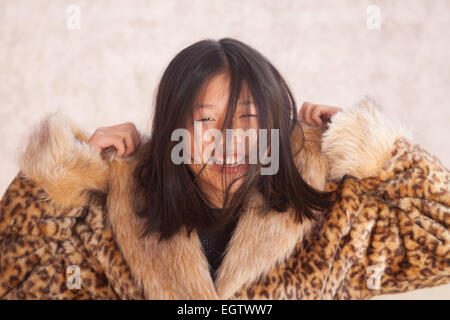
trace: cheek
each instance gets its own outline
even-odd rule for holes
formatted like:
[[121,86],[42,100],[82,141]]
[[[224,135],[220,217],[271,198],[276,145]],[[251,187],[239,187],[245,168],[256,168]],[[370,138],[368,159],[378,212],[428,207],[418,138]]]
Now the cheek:
[[198,159],[202,159],[195,153],[196,150],[200,150],[199,148],[200,144],[199,146],[200,141],[195,140],[194,128],[192,127],[187,128],[189,135],[189,140],[185,141],[188,145],[185,146],[186,150],[189,154],[191,161],[191,163],[187,166],[194,172],[195,172],[196,168],[194,164],[198,162]]
[[[190,153],[192,162],[196,164],[200,163],[204,164],[207,160],[207,157],[208,151],[212,142],[214,145],[214,140],[208,141],[207,139],[203,140],[202,134],[209,128],[205,125],[201,125],[194,128],[191,128],[188,130],[190,135]],[[194,130],[198,130],[197,132]]]
[[197,176],[201,169],[201,166],[194,164],[187,164],[187,166],[192,173],[196,176]]

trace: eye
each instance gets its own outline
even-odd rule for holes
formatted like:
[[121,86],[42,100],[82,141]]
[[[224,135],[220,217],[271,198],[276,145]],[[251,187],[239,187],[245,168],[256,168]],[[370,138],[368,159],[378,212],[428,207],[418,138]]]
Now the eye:
[[239,117],[241,118],[256,117],[258,116],[254,114],[244,114]]
[[214,121],[214,119],[212,118],[203,118],[195,121],[199,121],[202,122],[209,121]]

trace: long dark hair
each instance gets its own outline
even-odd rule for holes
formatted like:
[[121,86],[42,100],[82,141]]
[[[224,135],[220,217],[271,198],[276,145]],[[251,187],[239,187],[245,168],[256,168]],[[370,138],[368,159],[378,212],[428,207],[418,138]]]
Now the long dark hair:
[[[134,210],[137,215],[146,218],[145,227],[141,236],[154,232],[160,232],[160,240],[171,237],[184,225],[187,229],[189,235],[193,229],[200,228],[218,229],[239,216],[251,192],[260,192],[266,204],[259,212],[264,215],[271,209],[284,213],[290,206],[295,210],[297,222],[305,218],[316,219],[313,209],[320,211],[330,207],[332,203],[331,194],[314,189],[303,180],[294,162],[295,153],[291,149],[291,134],[296,126],[302,127],[298,121],[296,104],[293,96],[285,81],[276,69],[261,53],[240,41],[228,37],[218,40],[202,40],[187,47],[177,54],[167,67],[159,83],[156,98],[155,112],[150,139],[140,147],[137,165],[134,172],[135,185],[134,198]],[[275,175],[258,175],[261,164],[251,165],[249,171],[239,189],[230,196],[227,190],[225,195],[223,211],[219,219],[214,219],[209,209],[210,204],[198,186],[198,176],[194,175],[186,164],[174,164],[171,160],[171,150],[178,143],[171,140],[172,132],[178,128],[184,128],[187,120],[191,119],[199,92],[203,85],[214,76],[225,71],[230,75],[230,91],[225,125],[228,129],[241,91],[243,80],[247,83],[258,111],[258,128],[279,129],[279,169]]]

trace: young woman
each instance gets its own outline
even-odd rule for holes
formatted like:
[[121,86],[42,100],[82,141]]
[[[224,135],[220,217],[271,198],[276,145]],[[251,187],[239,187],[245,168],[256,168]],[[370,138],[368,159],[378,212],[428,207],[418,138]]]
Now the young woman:
[[90,137],[73,122],[60,115],[49,115],[34,132],[20,160],[20,171],[3,196],[0,220],[0,298],[196,299],[239,298],[343,299],[366,298],[385,293],[400,292],[447,283],[450,279],[449,246],[449,172],[438,160],[419,147],[411,144],[404,129],[392,123],[369,97],[350,109],[304,103],[298,118],[295,100],[288,86],[274,66],[259,52],[238,40],[227,38],[219,40],[202,40],[184,49],[168,64],[158,87],[152,131],[149,136],[141,135],[131,123],[99,128]]

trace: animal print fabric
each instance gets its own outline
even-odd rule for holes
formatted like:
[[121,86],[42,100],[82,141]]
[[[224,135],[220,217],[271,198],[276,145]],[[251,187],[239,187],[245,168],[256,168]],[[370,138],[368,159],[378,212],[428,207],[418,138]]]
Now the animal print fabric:
[[[245,284],[231,299],[368,299],[376,295],[402,292],[445,284],[450,281],[449,229],[450,213],[449,171],[437,158],[403,138],[396,141],[391,158],[385,165],[378,176],[359,179],[347,175],[340,181],[329,182],[326,190],[334,192],[335,203],[331,211],[325,212],[309,237],[298,243],[294,253],[276,268],[253,283]],[[56,210],[41,188],[19,172],[4,194],[0,204],[0,299],[144,299],[143,291],[133,279],[126,263],[114,240],[114,236],[105,216],[105,194],[92,193],[89,206]],[[78,266],[81,281],[79,290],[67,282],[72,275],[71,266]]]
[[[92,194],[89,206],[56,211],[49,200],[43,200],[45,191],[19,172],[6,191],[0,205],[0,298],[7,299],[142,299],[142,290],[138,290],[130,274],[128,267],[115,243],[111,229],[104,219],[104,195]],[[69,266],[77,266],[81,282],[78,289],[75,281],[71,284],[66,283],[76,271]]]
[[350,176],[345,176],[340,182],[331,182],[327,184],[327,191],[335,190],[335,204],[332,210],[325,214],[310,237],[299,243],[293,255],[272,272],[260,278],[256,283],[241,289],[234,295],[233,299],[368,299],[376,295],[398,293],[445,284],[450,281],[450,190],[450,172],[439,160],[418,145],[412,145],[405,137],[396,141],[391,158],[385,165],[378,176],[358,180]]

